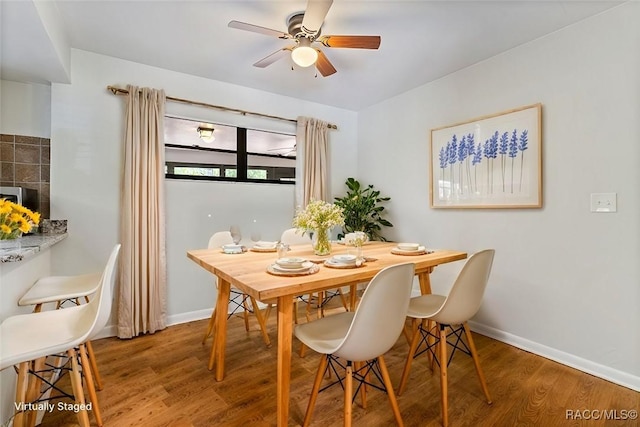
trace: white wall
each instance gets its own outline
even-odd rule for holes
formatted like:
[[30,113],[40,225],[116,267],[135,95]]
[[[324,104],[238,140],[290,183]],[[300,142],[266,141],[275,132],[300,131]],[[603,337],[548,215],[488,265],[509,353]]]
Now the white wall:
[[[497,250],[493,271],[481,310],[474,320],[476,330],[631,387],[640,390],[640,257],[640,167],[640,54],[640,3],[631,2],[359,112],[358,176],[364,182],[373,184],[392,199],[389,205],[395,239],[421,241],[429,246],[462,249],[471,252],[491,246]],[[544,208],[528,210],[435,210],[429,208],[428,177],[430,129],[538,102],[543,104],[543,152]],[[589,198],[591,192],[617,192],[619,212],[610,214],[589,213]],[[444,265],[434,272],[433,291],[446,292],[457,269]]]
[[[337,124],[339,129],[331,132],[332,187],[341,194],[344,180],[356,172],[356,113],[349,111],[183,74],[78,50],[71,50],[71,84],[52,84],[51,155],[51,209],[53,217],[69,219],[69,238],[60,243],[52,261],[56,273],[91,271],[101,269],[118,237],[119,194],[125,107],[125,97],[113,95],[105,88],[109,85],[124,86],[128,84],[166,89],[166,95],[289,118],[301,115],[315,117]],[[186,260],[186,249],[205,247],[211,232],[229,228],[229,221],[239,222],[248,238],[252,226],[262,227],[262,237],[275,239],[284,228],[288,228],[293,214],[293,187],[289,186],[172,181],[167,183],[168,310],[169,322],[182,321],[204,316],[211,310],[214,299],[211,276],[195,264]],[[295,124],[245,116],[181,104],[167,102],[166,113],[172,116],[295,134]],[[289,199],[284,204],[272,202]]]
[[20,135],[49,138],[51,131],[51,87],[47,85],[22,83],[4,80],[0,80],[0,134]]

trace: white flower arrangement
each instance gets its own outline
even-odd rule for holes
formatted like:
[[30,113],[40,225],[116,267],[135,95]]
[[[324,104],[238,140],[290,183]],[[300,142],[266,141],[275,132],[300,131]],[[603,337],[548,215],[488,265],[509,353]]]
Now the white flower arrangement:
[[343,241],[346,245],[354,246],[359,247],[368,241],[368,237],[365,232],[359,231],[355,231],[357,232],[348,233],[344,236]]
[[344,217],[342,208],[330,203],[320,200],[312,200],[305,209],[298,208],[297,213],[293,221],[293,226],[304,231],[311,231],[324,229],[326,230],[335,226],[344,225]]

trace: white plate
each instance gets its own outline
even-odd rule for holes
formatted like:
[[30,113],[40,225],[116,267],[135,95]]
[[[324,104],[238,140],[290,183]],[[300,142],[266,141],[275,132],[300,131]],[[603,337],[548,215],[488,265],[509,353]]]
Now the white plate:
[[263,249],[275,249],[277,242],[261,241],[259,241],[254,244],[254,248]]
[[281,258],[277,260],[276,261],[276,265],[277,265],[282,268],[289,269],[289,270],[301,268],[307,260],[303,258],[297,257],[293,257],[291,258]]
[[407,253],[426,252],[426,247],[424,246],[419,246],[418,249],[412,250],[407,250],[398,248],[400,247],[396,247],[395,246],[394,251],[398,252]]
[[338,264],[336,263],[345,264],[354,264],[356,261],[356,255],[342,254],[340,255],[335,255],[330,259],[333,264]]
[[277,271],[284,272],[289,272],[293,273],[298,272],[303,272],[309,270],[314,264],[311,262],[306,262],[302,263],[302,266],[297,268],[286,267],[282,267],[282,266],[276,263],[272,265],[272,268]]
[[356,268],[361,266],[365,263],[358,264],[354,262],[355,263],[346,263],[336,262],[332,260],[334,259],[329,259],[325,261],[324,260],[324,265],[331,268]]
[[406,243],[402,242],[397,244],[397,249],[405,251],[418,251],[421,245],[418,243]]

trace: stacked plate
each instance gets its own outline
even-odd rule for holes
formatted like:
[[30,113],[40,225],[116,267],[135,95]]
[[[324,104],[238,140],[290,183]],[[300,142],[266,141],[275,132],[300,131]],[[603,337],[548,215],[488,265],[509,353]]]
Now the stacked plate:
[[340,255],[335,255],[331,258],[325,261],[324,264],[329,267],[338,268],[352,268],[356,267],[360,265],[357,261],[356,255],[346,254],[342,254]]
[[277,242],[273,241],[257,241],[251,249],[254,251],[259,252],[275,252],[276,250],[276,246]]
[[396,247],[391,250],[392,253],[402,255],[416,255],[426,253],[426,248],[418,243],[412,243],[404,242],[402,243],[398,243]]
[[308,261],[304,258],[298,257],[290,257],[286,258],[282,258],[278,259],[271,267],[276,271],[287,273],[299,273],[308,271],[314,264]]

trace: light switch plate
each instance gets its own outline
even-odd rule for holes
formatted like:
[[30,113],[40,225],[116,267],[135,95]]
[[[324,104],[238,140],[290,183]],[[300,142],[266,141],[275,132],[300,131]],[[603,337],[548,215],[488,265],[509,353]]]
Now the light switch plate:
[[591,193],[590,206],[591,212],[602,213],[610,213],[617,212],[617,193]]

